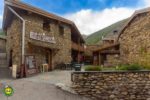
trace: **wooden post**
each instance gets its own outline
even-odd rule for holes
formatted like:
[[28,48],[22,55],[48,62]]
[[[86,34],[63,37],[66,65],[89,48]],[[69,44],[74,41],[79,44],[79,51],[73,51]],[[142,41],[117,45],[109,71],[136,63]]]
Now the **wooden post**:
[[100,51],[98,55],[99,57],[98,65],[102,66],[101,65],[101,56]]

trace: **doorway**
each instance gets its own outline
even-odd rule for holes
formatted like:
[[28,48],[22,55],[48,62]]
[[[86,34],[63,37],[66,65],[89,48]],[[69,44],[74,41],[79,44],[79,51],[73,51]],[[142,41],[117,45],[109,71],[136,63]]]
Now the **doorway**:
[[45,60],[48,65],[48,71],[51,71],[52,69],[52,50],[47,50],[45,57],[46,59]]

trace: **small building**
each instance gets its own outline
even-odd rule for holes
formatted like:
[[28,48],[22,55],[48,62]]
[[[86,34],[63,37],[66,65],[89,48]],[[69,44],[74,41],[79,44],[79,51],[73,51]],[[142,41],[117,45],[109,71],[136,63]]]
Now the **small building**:
[[84,63],[88,65],[94,64],[93,63],[93,50],[94,50],[100,47],[100,45],[86,45],[86,46],[84,54]]
[[6,32],[7,36],[7,42],[6,46],[7,56],[9,66],[17,66],[17,73],[24,73],[24,71],[27,73],[35,73],[39,71],[40,67],[44,64],[48,64],[48,69],[49,71],[55,69],[59,64],[64,63],[70,63],[71,61],[75,61],[80,62],[79,56],[80,57],[82,57],[84,52],[84,40],[81,35],[75,24],[71,21],[56,15],[47,12],[29,5],[21,2],[22,1],[16,0],[5,0],[4,18],[3,21],[3,30]]
[[93,50],[93,64],[96,65],[102,65],[108,67],[113,67],[120,64],[120,60],[119,57],[120,59],[119,55],[120,57],[119,44],[117,43],[112,43],[114,44],[104,45],[102,46],[97,49]]
[[108,67],[112,67],[120,64],[120,58],[119,60],[120,56],[119,58],[120,54],[119,49],[119,43],[115,40],[117,40],[118,32],[119,28],[116,28],[116,29],[107,35],[108,36],[103,37],[98,48],[94,49],[93,50],[93,64],[96,65],[100,65]]
[[118,40],[120,44],[120,58],[122,62],[122,63],[129,64],[139,64],[145,66],[150,66],[150,8],[146,8],[146,9],[139,10],[134,13],[129,20],[122,29],[119,34],[118,39]]

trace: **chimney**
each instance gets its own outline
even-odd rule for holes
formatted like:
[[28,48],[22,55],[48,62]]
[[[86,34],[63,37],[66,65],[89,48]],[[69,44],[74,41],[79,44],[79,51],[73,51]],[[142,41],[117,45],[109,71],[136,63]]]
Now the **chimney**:
[[114,35],[118,33],[118,30],[114,30],[113,33]]

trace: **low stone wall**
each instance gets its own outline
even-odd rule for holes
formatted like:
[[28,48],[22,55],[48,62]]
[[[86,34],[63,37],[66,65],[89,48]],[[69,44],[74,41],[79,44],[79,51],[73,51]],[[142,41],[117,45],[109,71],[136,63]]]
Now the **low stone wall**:
[[72,72],[72,79],[73,85],[72,87],[78,94],[83,95],[88,97],[92,97],[93,99],[104,100],[150,100],[150,71],[136,71],[134,72]]

